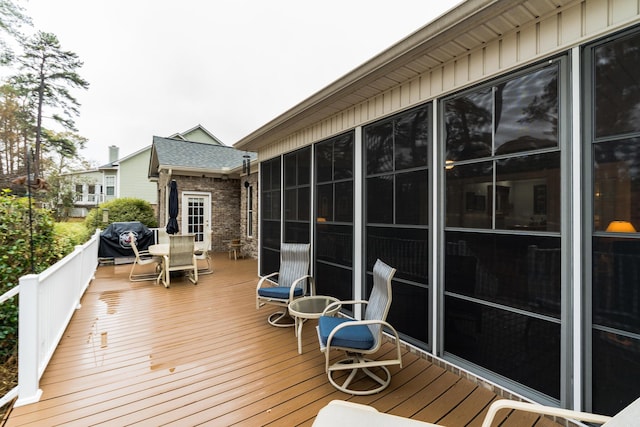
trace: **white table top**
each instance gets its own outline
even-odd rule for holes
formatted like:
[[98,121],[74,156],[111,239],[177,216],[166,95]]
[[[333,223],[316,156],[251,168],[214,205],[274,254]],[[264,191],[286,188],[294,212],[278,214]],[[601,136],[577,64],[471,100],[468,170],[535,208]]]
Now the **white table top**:
[[148,250],[151,255],[158,256],[168,255],[169,253],[169,244],[167,243],[159,243],[161,244],[149,245]]

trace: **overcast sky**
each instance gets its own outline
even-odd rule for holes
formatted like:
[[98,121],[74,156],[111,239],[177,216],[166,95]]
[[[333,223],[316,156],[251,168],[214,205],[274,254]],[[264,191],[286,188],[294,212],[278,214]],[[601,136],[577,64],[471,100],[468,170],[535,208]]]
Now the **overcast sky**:
[[189,129],[200,124],[227,145],[231,145],[269,121],[344,75],[461,2],[457,0],[330,0],[314,1],[292,0],[31,0],[27,2],[17,0],[32,18],[36,30],[55,33],[63,50],[74,51],[85,64],[78,73],[91,84],[89,90],[73,92],[81,104],[77,125],[80,134],[90,140],[83,156],[97,164],[108,162],[108,146],[120,146],[120,158],[151,144],[153,135],[166,136]]

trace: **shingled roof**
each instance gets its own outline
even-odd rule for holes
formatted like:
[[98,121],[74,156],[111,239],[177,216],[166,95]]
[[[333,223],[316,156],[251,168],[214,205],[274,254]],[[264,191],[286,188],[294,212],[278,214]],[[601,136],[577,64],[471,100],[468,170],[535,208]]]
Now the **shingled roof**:
[[241,167],[245,155],[249,155],[252,161],[257,158],[257,154],[240,150],[227,146],[154,136],[153,141],[149,166],[149,177],[157,177],[161,169],[168,169],[204,173],[213,173],[228,174],[232,171]]

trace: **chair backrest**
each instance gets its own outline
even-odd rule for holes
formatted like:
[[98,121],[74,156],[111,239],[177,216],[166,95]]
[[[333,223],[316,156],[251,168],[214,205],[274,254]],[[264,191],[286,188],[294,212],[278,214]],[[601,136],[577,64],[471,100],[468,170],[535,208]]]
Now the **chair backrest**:
[[[390,307],[392,299],[392,291],[391,282],[396,270],[379,259],[375,263],[373,270],[373,288],[365,310],[364,320],[386,320]],[[381,332],[381,325],[368,325],[374,339],[378,340]]]
[[131,232],[129,232],[129,239],[131,247],[137,259],[141,258],[140,257],[139,251],[137,247],[135,235]]
[[[290,287],[296,279],[309,274],[310,256],[310,244],[288,243],[283,243],[281,247],[281,257],[278,281],[278,286]],[[306,289],[306,280],[298,282],[297,286]]]
[[193,264],[194,246],[194,235],[169,235],[169,267],[192,265]]
[[167,233],[165,228],[158,228],[157,231],[157,242],[155,243],[160,243],[162,244],[167,243],[168,245],[169,241],[169,234]]

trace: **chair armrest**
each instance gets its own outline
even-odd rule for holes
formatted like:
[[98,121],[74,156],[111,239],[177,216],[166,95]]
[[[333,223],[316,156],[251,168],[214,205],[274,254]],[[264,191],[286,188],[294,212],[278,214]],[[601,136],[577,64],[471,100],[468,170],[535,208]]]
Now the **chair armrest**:
[[339,301],[331,303],[326,307],[322,313],[322,316],[326,316],[329,311],[333,310],[336,306],[341,305],[346,305],[363,304],[365,305],[369,302],[365,300],[347,300],[343,301]]
[[481,427],[490,427],[498,411],[502,409],[512,409],[536,413],[538,414],[555,416],[570,419],[602,424],[611,420],[611,417],[584,412],[577,411],[523,402],[508,400],[504,399],[500,399],[491,404],[483,422]]
[[[298,283],[299,282],[308,278],[312,283],[313,279],[311,275],[304,275],[295,280],[292,284],[289,290],[289,300],[293,302],[294,294],[295,290]],[[303,288],[303,295],[306,295],[306,288],[307,287]]]
[[354,321],[342,323],[338,325],[332,330],[327,338],[327,342],[326,347],[330,348],[333,337],[337,332],[348,327],[363,326],[378,324],[382,326],[390,329],[395,337],[397,343],[399,343],[399,337],[398,333],[392,325],[387,322],[383,320],[354,320]]
[[272,273],[262,277],[259,281],[257,285],[256,291],[260,289],[266,280],[271,278],[274,277],[279,274],[279,272],[276,272]]

